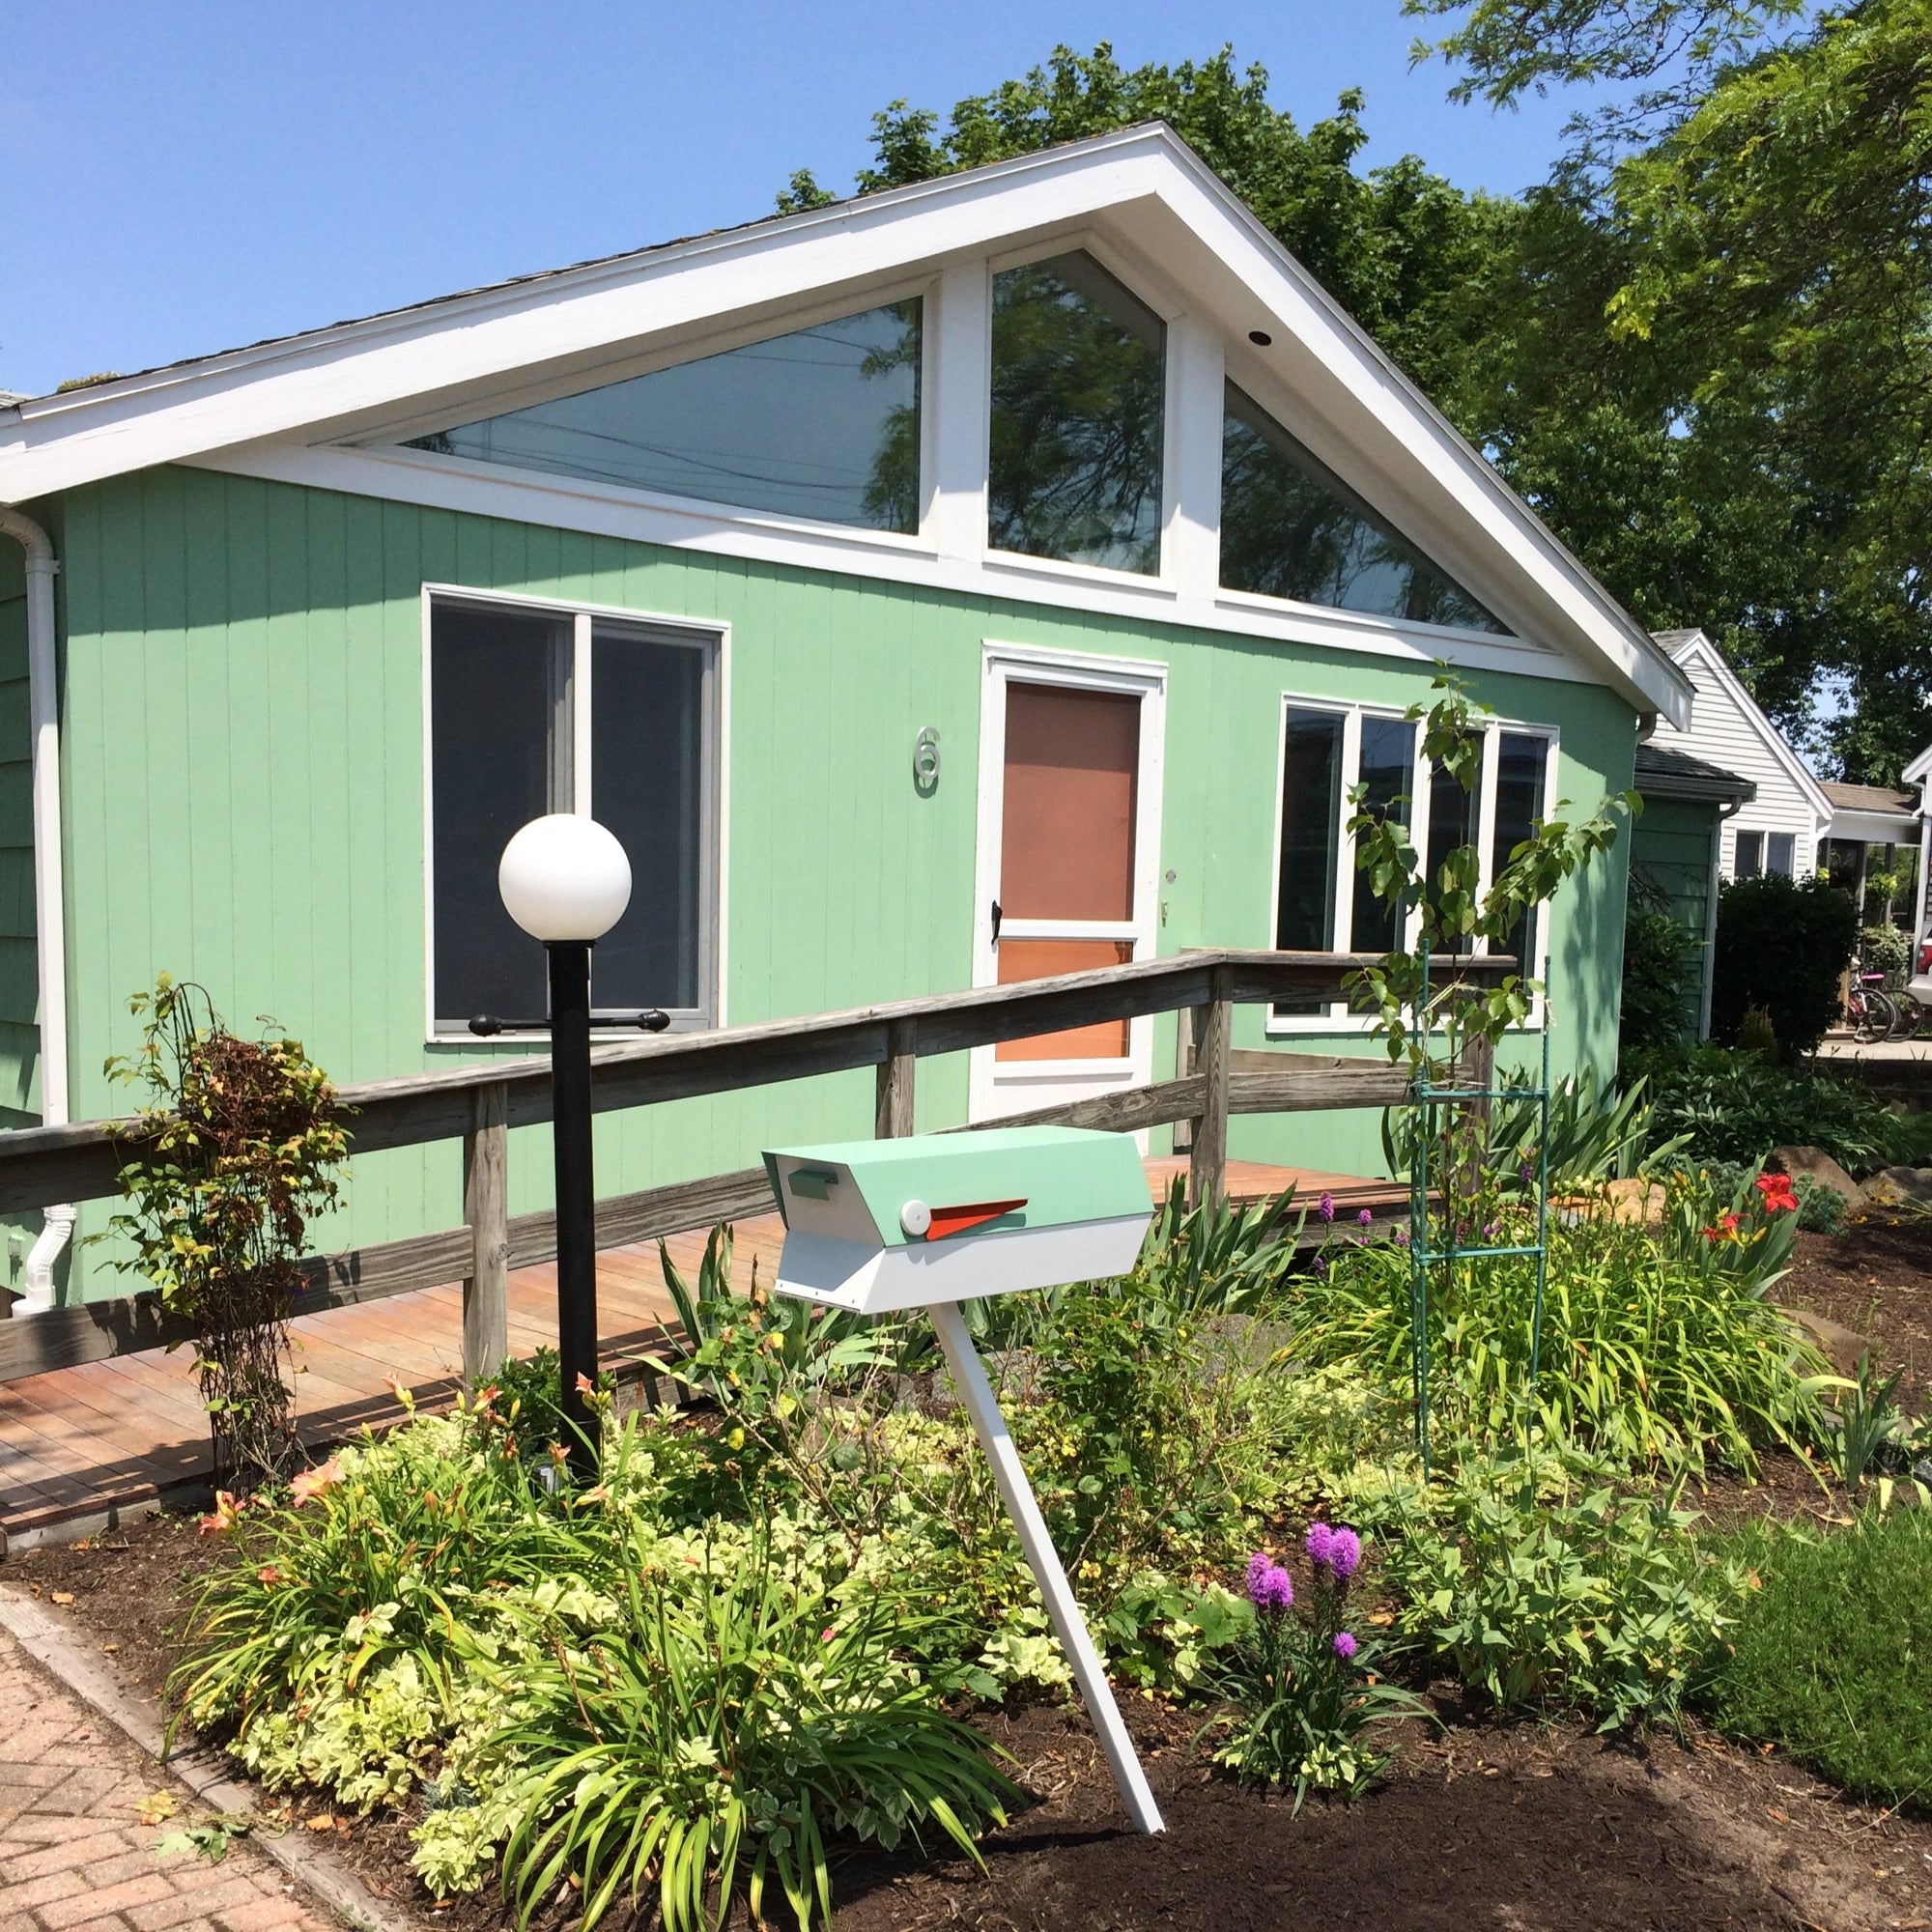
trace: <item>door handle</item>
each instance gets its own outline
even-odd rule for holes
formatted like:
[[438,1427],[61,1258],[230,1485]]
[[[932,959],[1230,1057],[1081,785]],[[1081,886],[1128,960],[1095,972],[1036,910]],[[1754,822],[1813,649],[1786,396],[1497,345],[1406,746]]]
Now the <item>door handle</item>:
[[991,903],[991,943],[996,946],[999,942],[1003,914],[1000,900],[994,899]]

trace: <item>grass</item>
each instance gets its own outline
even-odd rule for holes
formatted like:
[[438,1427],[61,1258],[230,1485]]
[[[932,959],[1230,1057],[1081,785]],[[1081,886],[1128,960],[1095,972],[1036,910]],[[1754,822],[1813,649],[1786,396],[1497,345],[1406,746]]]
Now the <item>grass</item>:
[[1932,1804],[1932,1510],[1897,1508],[1864,1513],[1849,1531],[1822,1538],[1761,1526],[1739,1533],[1732,1547],[1762,1581],[1747,1598],[1706,1692],[1718,1727],[1735,1737],[1776,1745],[1855,1795],[1889,1804]]

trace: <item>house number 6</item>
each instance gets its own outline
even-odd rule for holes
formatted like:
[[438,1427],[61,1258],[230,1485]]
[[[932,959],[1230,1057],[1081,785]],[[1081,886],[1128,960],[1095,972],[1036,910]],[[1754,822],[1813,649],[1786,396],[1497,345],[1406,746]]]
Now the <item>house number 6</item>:
[[940,770],[940,735],[936,728],[927,725],[920,731],[916,739],[913,766],[916,786],[922,791],[928,792],[936,787]]

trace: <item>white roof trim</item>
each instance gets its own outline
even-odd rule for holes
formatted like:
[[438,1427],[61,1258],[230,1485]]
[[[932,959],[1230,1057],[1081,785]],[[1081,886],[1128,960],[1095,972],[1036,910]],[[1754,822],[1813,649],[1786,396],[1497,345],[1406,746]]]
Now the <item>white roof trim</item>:
[[1716,643],[1701,629],[1689,632],[1662,635],[1682,639],[1672,645],[1671,654],[1681,668],[1694,662],[1709,670],[1761,742],[1804,796],[1821,825],[1830,822],[1835,810],[1815,777],[1801,760],[1733,671]]
[[1154,123],[839,204],[25,402],[0,413],[0,502],[20,502],[125,472],[278,440],[298,447],[374,433],[384,418],[450,405],[513,373],[593,365],[620,345],[636,345],[904,272],[909,267],[997,250],[1101,219],[1156,261],[1193,251],[1179,278],[1206,319],[1238,343],[1252,327],[1272,323],[1271,364],[1328,432],[1326,450],[1413,509],[1418,541],[1439,532],[1452,563],[1477,557],[1522,593],[1512,601],[1538,637],[1568,652],[1639,711],[1688,724],[1692,690],[1676,667],[1345,312],[1169,127]]
[[1927,746],[1902,772],[1902,781],[1907,783],[1932,781],[1932,746]]

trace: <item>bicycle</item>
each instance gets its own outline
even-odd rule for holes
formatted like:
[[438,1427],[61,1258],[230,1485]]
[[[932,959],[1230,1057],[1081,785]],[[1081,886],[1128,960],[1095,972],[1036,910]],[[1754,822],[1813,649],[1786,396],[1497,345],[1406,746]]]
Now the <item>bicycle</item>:
[[1861,973],[1857,976],[1845,1005],[1855,1041],[1861,1044],[1878,1042],[1890,1038],[1900,1026],[1900,1012],[1884,986],[1885,975],[1881,973]]

